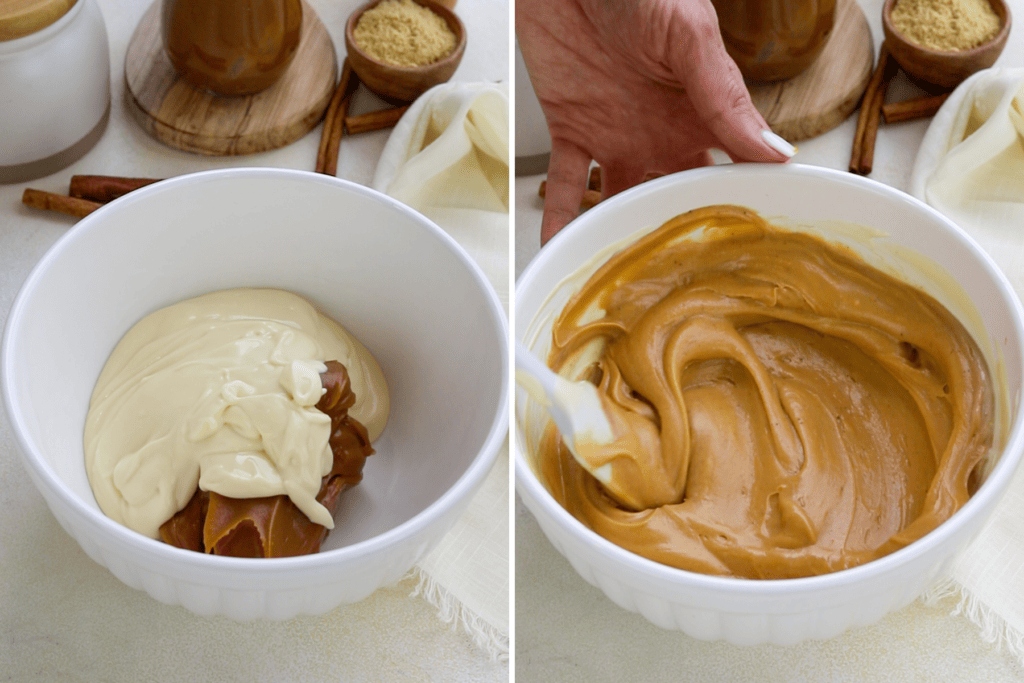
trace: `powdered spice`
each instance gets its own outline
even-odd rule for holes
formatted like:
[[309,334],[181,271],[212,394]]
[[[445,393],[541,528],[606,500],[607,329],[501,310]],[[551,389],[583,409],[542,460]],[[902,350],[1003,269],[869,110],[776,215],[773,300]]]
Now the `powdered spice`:
[[944,51],[960,51],[970,49],[983,44],[995,36],[1000,27],[999,19],[987,0],[898,0],[891,13],[893,27],[909,40],[927,48]]
[[357,46],[376,60],[398,66],[410,67],[423,66],[438,61],[452,52],[456,44],[456,37],[443,18],[429,9],[411,0],[385,0],[362,14],[353,31],[353,38]]

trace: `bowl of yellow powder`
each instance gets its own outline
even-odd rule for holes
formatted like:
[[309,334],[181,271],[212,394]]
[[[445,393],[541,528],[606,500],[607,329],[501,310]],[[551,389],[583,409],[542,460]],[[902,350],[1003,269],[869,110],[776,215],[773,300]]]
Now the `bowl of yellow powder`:
[[1005,0],[887,0],[883,9],[883,27],[886,43],[892,55],[907,74],[917,80],[944,88],[953,88],[975,72],[993,65],[1005,46],[1011,28],[1011,14]]
[[347,22],[345,36],[348,59],[354,72],[369,89],[386,98],[401,101],[411,101],[430,88],[448,81],[457,69],[465,49],[466,36],[463,24],[451,10],[434,0],[373,0],[354,11]]

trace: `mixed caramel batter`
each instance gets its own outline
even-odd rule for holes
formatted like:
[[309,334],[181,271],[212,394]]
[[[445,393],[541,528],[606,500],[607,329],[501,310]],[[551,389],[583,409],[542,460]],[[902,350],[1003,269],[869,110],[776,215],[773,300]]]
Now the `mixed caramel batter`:
[[550,365],[561,373],[595,382],[611,412],[617,439],[605,455],[625,487],[646,492],[642,509],[627,509],[573,459],[553,427],[546,434],[537,453],[541,474],[554,496],[577,518],[608,540],[654,561],[702,573],[761,579],[817,575],[859,565],[897,550],[933,530],[967,501],[977,484],[974,472],[993,446],[993,385],[980,349],[960,322],[930,295],[872,267],[849,250],[806,234],[780,230],[743,207],[715,206],[683,214],[611,258],[587,281],[554,322]]

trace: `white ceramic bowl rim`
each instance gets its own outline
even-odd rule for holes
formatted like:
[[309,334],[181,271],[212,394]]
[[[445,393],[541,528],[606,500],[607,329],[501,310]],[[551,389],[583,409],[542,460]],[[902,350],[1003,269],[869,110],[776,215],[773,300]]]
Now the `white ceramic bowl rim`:
[[[664,565],[631,552],[607,540],[584,525],[561,506],[538,479],[528,463],[517,439],[515,450],[515,470],[516,486],[532,503],[540,506],[555,522],[587,540],[597,551],[634,572],[662,582],[674,582],[683,577],[691,587],[745,597],[781,599],[813,590],[821,591],[856,583],[862,576],[876,576],[894,572],[909,559],[922,555],[943,542],[968,520],[974,508],[985,506],[989,497],[1002,494],[987,484],[989,480],[1009,479],[1019,464],[1024,450],[1024,409],[1019,409],[1007,433],[1006,443],[999,460],[986,481],[968,502],[935,530],[901,549],[866,564],[827,574],[804,578],[756,580],[708,575]],[[1014,313],[1013,324],[1019,338],[1024,339],[1024,309],[1014,289],[999,267],[972,237],[934,208],[895,188],[862,176],[821,167],[788,163],[784,165],[754,164],[732,164],[684,171],[696,180],[704,176],[731,174],[787,174],[822,177],[828,177],[831,182],[869,187],[896,200],[912,204],[949,228],[966,250],[973,253],[997,283],[1005,301]],[[657,192],[660,186],[677,182],[671,175],[646,182],[611,198],[590,209],[587,213],[608,211],[621,202],[641,201],[644,194]],[[531,281],[544,266],[547,252],[542,249],[517,278],[516,288]],[[549,246],[568,238],[575,230],[586,229],[586,223],[577,219],[553,237]],[[1024,347],[1017,350],[1024,365]]]
[[[401,540],[413,537],[452,507],[489,472],[508,431],[509,368],[507,362],[501,369],[501,398],[483,445],[471,464],[448,490],[416,516],[374,537],[340,548],[298,557],[253,559],[216,556],[181,549],[141,535],[112,520],[97,509],[84,504],[43,461],[35,444],[25,438],[26,429],[19,409],[14,403],[7,377],[14,371],[16,361],[11,341],[16,335],[22,308],[51,260],[92,231],[103,229],[103,218],[110,205],[105,205],[79,221],[46,252],[24,282],[10,310],[0,352],[0,393],[25,465],[33,477],[43,481],[82,517],[103,530],[120,544],[144,550],[155,563],[165,559],[196,571],[236,570],[264,577],[330,565],[324,560],[333,556],[354,559],[370,555]],[[116,200],[121,203],[144,201],[149,194],[228,176],[258,175],[264,177],[294,179],[343,187],[352,192],[369,196],[390,205],[395,210],[413,216],[416,222],[449,246],[472,274],[486,294],[493,323],[502,331],[503,356],[508,357],[508,326],[500,301],[486,277],[476,263],[454,239],[430,220],[400,202],[371,188],[324,174],[287,169],[249,167],[204,171],[170,178],[139,189]]]

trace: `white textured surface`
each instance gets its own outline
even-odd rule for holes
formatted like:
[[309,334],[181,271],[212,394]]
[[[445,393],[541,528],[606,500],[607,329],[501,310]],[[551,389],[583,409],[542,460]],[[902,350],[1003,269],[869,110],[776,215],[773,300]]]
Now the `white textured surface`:
[[[808,641],[795,646],[738,647],[721,642],[702,642],[677,632],[660,630],[641,616],[619,609],[598,589],[587,584],[545,538],[536,521],[516,497],[516,646],[515,675],[517,681],[599,682],[629,680],[662,681],[978,681],[995,682],[1024,680],[1024,669],[1006,653],[985,642],[979,629],[962,615],[951,615],[957,602],[948,599],[931,608],[916,602],[871,626],[854,629],[830,641]],[[929,121],[925,120],[882,127],[878,134],[872,178],[907,190],[913,161]],[[516,178],[516,276],[538,251],[541,202],[536,191],[543,175]],[[795,161],[846,170],[857,117],[851,117],[836,129],[817,138],[800,142]],[[1024,66],[1024,1],[1009,1],[1016,20],[1007,47],[996,66]],[[881,0],[860,0],[878,47],[881,36]],[[900,73],[890,90],[890,102],[922,93]]]
[[19,681],[263,681],[506,681],[508,666],[490,662],[462,631],[440,621],[434,608],[422,599],[409,597],[416,583],[408,580],[375,592],[368,600],[318,616],[300,617],[289,621],[239,623],[226,619],[197,617],[183,608],[161,605],[141,591],[131,590],[90,559],[57,524],[17,460],[6,456],[14,447],[5,423],[0,439],[0,495],[6,517],[0,535],[0,652],[4,680]]
[[[491,662],[458,625],[442,622],[436,609],[421,597],[410,597],[417,583],[411,579],[376,592],[365,601],[320,615],[281,622],[236,623],[222,618],[201,618],[180,607],[163,606],[141,591],[131,590],[91,560],[59,526],[20,465],[6,418],[0,415],[0,506],[5,520],[0,526],[0,681],[323,681],[507,681],[509,665]],[[0,185],[0,321],[5,320],[16,292],[36,261],[73,223],[73,219],[28,209],[19,202],[25,186],[63,193],[72,174],[89,173],[165,177],[210,168],[265,166],[313,170],[320,128],[284,149],[244,157],[210,158],[184,153],[159,144],[130,121],[124,105],[123,63],[126,44],[151,0],[98,0],[110,36],[113,100],[111,121],[98,145],[78,163],[49,177],[13,185]],[[508,77],[508,3],[504,0],[464,0],[456,9],[467,25],[470,41],[456,80],[499,80]],[[368,185],[389,132],[381,131],[343,140],[337,176]],[[360,2],[311,0],[340,53],[344,51],[343,29],[346,16]],[[355,114],[385,106],[371,94],[360,90],[352,106]],[[0,144],[14,131],[0,131]],[[499,278],[495,284],[507,292],[507,283]]]
[[600,590],[585,583],[546,540],[531,514],[517,501],[516,519],[516,639],[515,680],[519,683],[542,681],[577,683],[632,680],[652,683],[689,681],[783,683],[845,681],[921,682],[925,681],[1006,683],[1022,680],[1024,673],[1008,655],[985,643],[974,625],[965,618],[948,615],[954,604],[950,600],[930,609],[917,602],[869,627],[855,629],[833,640],[805,642],[794,646],[769,645],[746,647],[696,640],[678,632],[659,629],[637,614],[626,612],[609,601]]

